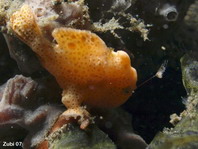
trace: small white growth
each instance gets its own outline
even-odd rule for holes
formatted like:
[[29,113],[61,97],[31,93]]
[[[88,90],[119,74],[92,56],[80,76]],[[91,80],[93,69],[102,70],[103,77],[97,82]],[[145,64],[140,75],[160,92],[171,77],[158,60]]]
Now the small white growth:
[[128,28],[130,31],[139,31],[141,33],[141,37],[145,40],[144,41],[148,40],[148,35],[149,31],[150,30],[146,29],[146,25],[142,22],[138,20],[135,18],[131,18],[130,22],[132,26]]
[[156,77],[161,79],[162,78],[167,66],[168,62],[168,60],[165,60],[160,67],[155,75]]
[[148,31],[147,27],[152,27],[152,25],[150,24],[145,25],[143,21],[139,19],[137,19],[130,14],[121,13],[120,15],[121,15],[130,21],[130,25],[132,25],[126,29],[132,32],[135,31],[136,31],[140,32],[141,36],[144,40],[144,41],[148,40],[148,36],[149,30]]
[[163,78],[163,75],[166,69],[168,62],[168,60],[165,60],[162,64],[158,70],[156,74],[151,77],[150,78],[139,85],[138,84],[138,88],[142,86],[146,83],[150,81],[151,80],[156,77],[160,79]]
[[[93,31],[100,32],[105,32],[110,31],[116,38],[120,38],[118,34],[116,33],[115,32],[116,29],[129,30],[127,31],[133,32],[135,31],[140,32],[141,36],[144,40],[144,41],[148,40],[148,36],[149,30],[146,28],[151,27],[153,26],[149,24],[145,25],[143,20],[139,19],[137,19],[134,17],[129,13],[125,13],[125,11],[136,1],[134,0],[114,0],[110,10],[109,9],[108,13],[112,13],[116,18],[118,17],[118,19],[115,19],[114,17],[110,20],[107,22],[103,24],[100,22],[102,22],[101,20],[98,22],[93,23],[92,28]],[[123,24],[118,22],[120,18],[124,18],[128,24],[128,26],[123,26]],[[137,15],[136,17],[138,17]]]
[[166,50],[166,47],[162,46],[161,47],[162,50]]
[[128,9],[131,5],[132,4],[132,0],[115,0],[113,3],[112,10],[116,11],[120,10],[118,11],[124,11]]
[[106,32],[112,30],[118,29],[122,29],[124,27],[122,26],[118,23],[118,19],[117,21],[114,17],[112,19],[107,22],[103,24],[101,22],[97,22],[93,23],[94,30],[102,32]]
[[103,116],[98,117],[102,120],[103,118]]
[[119,38],[119,37],[114,31],[117,29],[123,29],[124,27],[119,24],[118,20],[117,20],[113,17],[112,19],[107,22],[103,24],[102,25],[101,21],[93,23],[92,29],[95,31],[100,32],[105,32],[110,31],[114,36]]

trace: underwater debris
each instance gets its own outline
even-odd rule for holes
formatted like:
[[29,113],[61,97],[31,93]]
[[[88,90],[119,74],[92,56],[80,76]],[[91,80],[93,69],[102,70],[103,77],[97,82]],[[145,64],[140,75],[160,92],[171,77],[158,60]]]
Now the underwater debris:
[[88,31],[86,31],[68,28],[58,28],[53,31],[52,36],[56,39],[57,44],[52,43],[43,36],[41,30],[38,25],[31,9],[28,5],[23,5],[21,9],[13,14],[10,21],[11,27],[18,37],[31,47],[33,51],[37,53],[42,64],[49,72],[53,74],[63,90],[62,101],[68,109],[68,110],[62,114],[66,117],[71,117],[77,113],[81,118],[77,121],[81,124],[81,128],[87,127],[90,117],[87,111],[79,106],[83,103],[93,106],[100,107],[115,107],[120,105],[126,101],[132,93],[136,86],[137,75],[135,69],[131,67],[129,55],[122,51],[115,52],[107,47],[103,41],[96,35]]
[[113,17],[112,19],[107,22],[103,24],[100,22],[102,21],[93,23],[92,28],[93,31],[98,32],[105,32],[109,31],[115,36],[113,37],[120,38],[118,34],[115,33],[115,30],[118,29],[123,29],[124,27],[119,24],[118,20],[117,20]]
[[[105,32],[110,31],[116,38],[120,38],[120,37],[116,32],[115,34],[115,30],[126,30],[132,32],[139,32],[144,41],[148,40],[149,29],[146,29],[152,26],[152,25],[147,24],[146,26],[143,21],[144,20],[138,19],[137,19],[130,14],[128,12],[127,14],[124,12],[113,12],[114,15],[118,17],[118,19],[115,19],[114,17],[105,23],[100,23],[104,20],[102,19],[98,21],[100,22],[94,22],[91,27],[91,31],[92,30],[96,32]],[[129,24],[129,25],[126,26],[119,22],[119,19],[123,19],[122,18],[126,19]],[[110,10],[109,12],[111,12]]]
[[[131,10],[129,10],[136,1],[137,0],[111,0],[107,2],[103,1],[98,2],[103,4],[99,7],[103,7],[102,8],[96,7],[97,11],[101,11],[97,13],[100,13],[101,17],[96,19],[95,20],[90,26],[90,29],[95,32],[102,32],[102,33],[110,31],[109,32],[116,38],[122,39],[120,35],[122,31],[134,32],[138,32],[144,40],[148,40],[149,28],[152,26],[149,24],[145,24],[143,20],[138,17],[138,15],[132,15]],[[96,18],[94,17],[96,16],[92,16],[92,12],[94,15],[95,11],[93,10],[94,12],[91,11],[90,14],[90,19]],[[90,2],[91,4],[93,3],[91,2]],[[104,6],[104,11],[103,9]]]
[[152,25],[149,24],[145,25],[143,21],[139,19],[137,19],[133,17],[129,14],[126,15],[127,17],[130,21],[131,26],[127,28],[129,31],[134,32],[132,31],[136,31],[140,32],[141,36],[142,37],[144,41],[149,40],[148,38],[149,30],[148,31],[147,27],[151,27]]

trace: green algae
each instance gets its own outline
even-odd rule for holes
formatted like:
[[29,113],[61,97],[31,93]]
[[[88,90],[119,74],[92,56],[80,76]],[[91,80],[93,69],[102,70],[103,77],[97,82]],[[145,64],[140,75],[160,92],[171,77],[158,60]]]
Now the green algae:
[[112,141],[111,141],[107,135],[95,126],[91,126],[87,129],[89,130],[82,130],[77,126],[71,125],[66,128],[63,128],[62,132],[50,141],[50,149],[91,149],[116,149],[116,147]]
[[183,111],[180,115],[180,120],[173,129],[166,129],[162,132],[158,133],[157,135],[151,143],[148,148],[149,149],[197,149],[198,147],[198,57],[197,53],[189,53],[191,54],[187,54],[181,58],[182,80],[188,96],[186,102],[186,110]]

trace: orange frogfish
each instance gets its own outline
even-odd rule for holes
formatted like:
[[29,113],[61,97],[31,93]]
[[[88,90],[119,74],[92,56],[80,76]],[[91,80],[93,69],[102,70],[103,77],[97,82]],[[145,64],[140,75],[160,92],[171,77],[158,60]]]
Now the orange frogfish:
[[10,19],[10,25],[16,36],[29,46],[37,55],[41,63],[56,79],[63,91],[62,96],[62,102],[68,109],[62,114],[66,116],[76,115],[81,117],[78,122],[80,123],[82,129],[88,126],[90,114],[85,109],[81,107],[82,104],[89,105],[93,107],[100,107],[107,108],[116,107],[122,104],[131,96],[132,92],[136,87],[137,75],[136,70],[131,66],[131,62],[128,54],[123,51],[114,52],[112,48],[108,48],[102,39],[95,34],[89,31],[63,27],[54,29],[52,34],[54,41],[52,42],[46,39],[43,35],[41,30],[36,21],[34,14],[28,5],[23,5],[20,10],[13,14]]

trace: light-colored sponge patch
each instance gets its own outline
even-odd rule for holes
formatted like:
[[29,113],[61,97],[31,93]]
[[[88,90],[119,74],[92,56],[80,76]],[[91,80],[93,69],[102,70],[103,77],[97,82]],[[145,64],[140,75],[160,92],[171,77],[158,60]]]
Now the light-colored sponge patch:
[[23,5],[20,10],[16,12],[11,16],[10,20],[11,26],[14,31],[18,37],[26,43],[32,45],[30,46],[34,46],[31,44],[35,43],[33,41],[37,40],[41,35],[41,32],[36,22],[35,17],[31,9],[28,5]]

